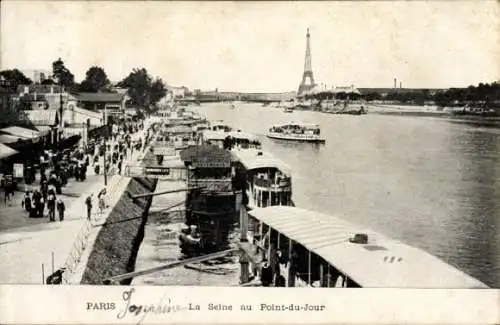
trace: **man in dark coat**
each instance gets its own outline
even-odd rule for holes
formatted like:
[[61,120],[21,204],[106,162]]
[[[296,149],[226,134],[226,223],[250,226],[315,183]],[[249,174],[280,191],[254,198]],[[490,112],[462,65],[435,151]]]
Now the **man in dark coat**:
[[63,221],[64,219],[65,205],[63,201],[59,198],[57,201],[56,206],[59,216],[59,221]]
[[86,198],[85,203],[87,210],[87,217],[88,221],[92,221],[91,220],[92,202],[93,194],[91,194]]
[[48,194],[47,203],[48,213],[49,219],[51,222],[55,221],[55,217],[56,199],[55,192],[52,190],[51,189],[49,196]]

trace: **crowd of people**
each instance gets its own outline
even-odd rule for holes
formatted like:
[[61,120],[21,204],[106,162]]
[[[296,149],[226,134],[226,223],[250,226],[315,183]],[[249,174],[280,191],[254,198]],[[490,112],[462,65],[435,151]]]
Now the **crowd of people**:
[[[140,151],[146,146],[149,135],[149,129],[145,139],[134,139],[133,135],[144,128],[144,122],[137,122],[124,121],[113,125],[111,133],[106,142],[103,138],[88,143],[82,146],[76,146],[70,149],[53,151],[47,150],[43,151],[37,162],[26,164],[24,168],[24,176],[25,190],[21,205],[30,218],[42,218],[47,217],[50,223],[56,221],[56,216],[59,221],[64,221],[66,206],[62,199],[63,187],[67,184],[69,179],[73,178],[78,182],[86,181],[88,168],[93,168],[95,174],[116,172],[121,175],[125,159],[131,156],[136,150]],[[4,192],[4,205],[12,206],[12,199],[18,187],[16,181],[2,180],[2,185]],[[105,207],[104,197],[107,191],[103,190],[97,195],[98,212],[102,213]],[[90,195],[85,201],[87,216],[90,220],[90,213],[94,196]],[[37,178],[39,178],[39,185],[35,185]],[[104,171],[100,166],[104,164]]]
[[[65,204],[63,200],[58,196],[62,194],[62,187],[66,185],[69,178],[74,177],[76,181],[82,182],[86,180],[87,168],[89,164],[89,157],[85,153],[83,149],[80,148],[69,151],[60,151],[56,153],[46,152],[40,157],[39,171],[40,175],[39,180],[39,188],[27,189],[22,201],[22,207],[27,211],[29,218],[39,218],[48,217],[50,222],[56,221],[56,210],[60,222],[64,220]],[[25,176],[25,181],[27,185],[32,185],[36,178],[33,174],[33,167],[30,166]]]

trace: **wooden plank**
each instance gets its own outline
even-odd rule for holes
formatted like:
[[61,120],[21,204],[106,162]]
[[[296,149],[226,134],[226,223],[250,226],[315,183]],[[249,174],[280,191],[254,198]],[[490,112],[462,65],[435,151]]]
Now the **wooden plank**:
[[230,249],[224,251],[197,257],[187,259],[173,262],[169,263],[156,267],[139,271],[132,272],[110,277],[104,280],[105,283],[116,282],[131,278],[156,272],[172,268],[189,264],[196,263],[218,258],[223,257],[233,252],[238,251],[238,249]]
[[[166,211],[179,206],[185,204],[185,200],[183,200],[179,202],[174,204],[167,207],[164,207],[153,209],[150,210],[149,213],[156,213],[165,211],[170,212],[175,212],[173,211]],[[185,211],[185,209],[180,209],[183,210]],[[177,211],[181,211],[179,210],[174,210]]]
[[132,195],[128,192],[131,198],[135,199],[144,197],[155,196],[165,194],[175,193],[192,190],[201,189],[205,187],[192,187],[190,188],[184,188],[159,192],[146,193],[144,194]]

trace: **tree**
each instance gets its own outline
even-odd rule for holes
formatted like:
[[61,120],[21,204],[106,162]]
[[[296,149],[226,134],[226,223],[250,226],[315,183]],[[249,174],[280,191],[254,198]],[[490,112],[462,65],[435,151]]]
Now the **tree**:
[[62,61],[60,57],[59,59],[52,63],[53,71],[53,77],[56,81],[59,84],[68,88],[74,85],[74,76],[65,66],[63,61]]
[[164,83],[163,82],[160,78],[158,78],[152,83],[151,88],[151,93],[150,100],[152,105],[156,105],[162,98],[166,96],[167,92],[167,90]]
[[80,91],[91,92],[107,91],[110,84],[110,82],[103,68],[96,66],[92,66],[94,67],[89,68],[86,74],[86,78],[82,82],[79,88]]
[[130,102],[140,108],[146,109],[147,111],[151,111],[153,107],[166,93],[166,88],[162,80],[158,78],[155,80],[150,76],[145,68],[140,69],[134,69],[128,76],[118,83],[119,88],[120,87],[128,88],[128,94],[130,98]]
[[45,79],[41,81],[41,85],[53,85],[55,84],[54,80],[53,80],[49,78],[50,79]]
[[5,82],[7,87],[11,88],[11,90],[16,91],[18,86],[21,85],[29,85],[33,83],[31,79],[27,78],[20,70],[16,69],[12,69],[10,70],[4,70],[0,71],[0,77],[2,77],[3,78]]

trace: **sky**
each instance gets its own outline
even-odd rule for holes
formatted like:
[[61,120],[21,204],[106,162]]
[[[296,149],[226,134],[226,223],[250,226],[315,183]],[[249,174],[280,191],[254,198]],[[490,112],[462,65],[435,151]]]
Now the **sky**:
[[306,38],[306,29],[310,27],[311,39],[312,65],[315,81],[329,86],[392,87],[394,77],[407,88],[441,88],[466,86],[500,79],[500,1],[435,1],[303,2],[193,2],[33,1],[6,1],[1,3],[1,69],[51,69],[52,62],[61,57],[78,82],[82,80],[87,69],[94,65],[103,67],[111,81],[120,81],[135,68],[145,67],[152,75],[160,77],[170,85],[208,90],[281,92],[297,89],[303,73]]

